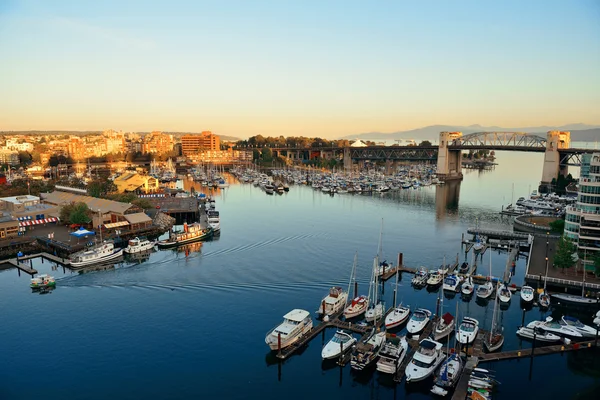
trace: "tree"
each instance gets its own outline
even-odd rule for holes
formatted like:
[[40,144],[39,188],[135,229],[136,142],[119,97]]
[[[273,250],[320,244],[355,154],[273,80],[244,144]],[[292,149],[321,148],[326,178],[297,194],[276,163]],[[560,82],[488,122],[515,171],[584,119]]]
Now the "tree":
[[576,251],[575,246],[572,241],[563,235],[559,240],[556,252],[554,256],[554,266],[563,269],[572,267],[575,262],[573,255]]
[[420,146],[432,146],[432,143],[431,142],[427,140],[423,140],[419,145]]
[[79,202],[74,204],[73,209],[69,217],[70,223],[75,224],[84,224],[88,223],[92,220],[89,215],[90,211],[86,203]]
[[263,162],[271,162],[273,159],[273,155],[271,149],[267,148],[263,148],[262,153],[262,158]]
[[562,234],[564,230],[565,225],[565,221],[562,219],[557,219],[557,220],[550,222],[549,225],[552,231],[553,232]]
[[255,149],[253,149],[253,161],[256,161],[260,159],[260,154],[259,150]]

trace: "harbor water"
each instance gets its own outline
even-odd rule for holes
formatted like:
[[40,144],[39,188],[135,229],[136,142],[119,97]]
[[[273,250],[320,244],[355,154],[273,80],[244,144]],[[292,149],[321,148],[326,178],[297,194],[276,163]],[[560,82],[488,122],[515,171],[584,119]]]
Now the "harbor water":
[[[461,235],[469,227],[511,229],[510,218],[499,216],[500,207],[536,189],[541,175],[543,154],[498,153],[496,169],[485,171],[468,170],[462,183],[369,195],[327,195],[306,186],[292,186],[288,194],[269,196],[253,185],[233,182],[229,188],[215,192],[216,204],[221,216],[221,236],[211,241],[179,249],[153,252],[149,258],[125,261],[108,270],[79,274],[36,258],[32,267],[57,277],[57,289],[45,295],[30,292],[28,276],[13,269],[0,271],[0,291],[2,295],[0,399],[107,399],[186,399],[190,398],[271,399],[345,398],[350,399],[430,399],[431,382],[395,385],[390,378],[373,371],[360,373],[320,361],[321,348],[335,332],[329,328],[299,353],[280,363],[264,342],[265,334],[282,320],[282,315],[297,307],[314,313],[332,285],[347,287],[355,251],[358,255],[359,292],[366,294],[383,218],[383,258],[395,263],[398,251],[403,253],[405,266],[433,268],[466,256],[461,248]],[[583,351],[542,357],[482,364],[484,368],[492,369],[501,384],[494,398],[592,398],[600,386],[600,354]],[[454,312],[458,302],[460,320],[465,314],[478,319],[483,328],[490,328],[494,304],[463,300],[459,294],[444,298],[444,311]],[[511,303],[501,314],[506,339],[503,349],[531,348],[531,342],[521,340],[514,334],[522,319],[518,295],[514,295]],[[410,287],[411,275],[405,274],[398,285],[398,301],[411,306],[435,309],[436,293]],[[501,276],[507,261],[507,252],[491,251],[492,275]],[[559,309],[545,314],[534,308],[526,312],[525,322],[562,313]],[[522,284],[527,258],[518,258],[513,283]],[[393,277],[382,286],[387,307],[391,306],[395,282]],[[478,273],[489,274],[489,249],[478,267]],[[187,189],[194,182],[183,182]]]

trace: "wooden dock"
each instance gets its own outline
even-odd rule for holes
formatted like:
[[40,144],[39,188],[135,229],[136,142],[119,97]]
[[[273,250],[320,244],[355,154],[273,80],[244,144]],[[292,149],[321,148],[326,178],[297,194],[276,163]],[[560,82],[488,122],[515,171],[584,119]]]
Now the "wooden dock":
[[46,252],[40,252],[42,253],[38,253],[29,255],[25,255],[21,257],[19,257],[19,260],[25,260],[37,258],[41,257],[48,260],[56,263],[62,265],[67,266],[70,264],[70,260],[67,258],[60,257],[50,254]]
[[470,376],[473,371],[473,369],[477,367],[477,358],[470,358],[466,363],[464,368],[460,379],[456,387],[453,395],[451,400],[465,400],[467,396],[468,390],[468,384]]
[[19,262],[18,263],[16,259],[10,259],[6,260],[3,260],[2,263],[7,264],[9,264],[21,271],[33,276],[33,275],[37,274],[38,271],[30,267],[29,264],[23,262]]
[[484,362],[506,360],[515,359],[529,356],[530,358],[533,350],[533,356],[540,356],[585,349],[591,348],[595,346],[595,341],[593,340],[573,343],[567,345],[563,344],[535,347],[535,349],[529,348],[517,350],[506,351],[498,353],[484,353],[479,356],[479,362]]

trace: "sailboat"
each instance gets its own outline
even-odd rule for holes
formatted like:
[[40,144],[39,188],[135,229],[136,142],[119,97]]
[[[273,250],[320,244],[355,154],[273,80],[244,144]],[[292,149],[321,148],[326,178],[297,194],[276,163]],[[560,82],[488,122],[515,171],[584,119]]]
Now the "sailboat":
[[350,290],[350,285],[354,282],[354,297],[350,304],[344,309],[344,317],[347,319],[354,318],[366,312],[369,302],[369,297],[364,295],[358,296],[357,293],[356,271],[357,267],[357,253],[355,253],[354,261],[349,284],[348,294]]
[[548,261],[546,258],[546,267],[544,281],[544,285],[542,290],[539,294],[538,297],[538,304],[540,308],[548,308],[550,305],[550,297],[546,291],[546,286],[548,270]]
[[[410,309],[408,306],[404,306],[400,303],[398,306],[394,307],[394,309],[386,316],[385,321],[385,325],[386,329],[391,329],[399,326],[407,320],[410,314]],[[397,293],[398,281],[398,276],[399,274],[397,270],[396,275],[396,284],[395,293]]]
[[444,296],[438,290],[438,295],[437,308],[436,313],[438,317],[438,320],[434,329],[433,338],[437,341],[449,335],[453,329],[455,325],[455,318],[449,313],[441,314],[443,310],[443,302]]
[[479,285],[476,291],[476,294],[478,298],[486,299],[490,297],[494,291],[494,287],[491,281],[492,277],[492,268],[491,251],[490,253],[490,270],[489,274],[488,279],[485,284],[481,285]]
[[503,327],[499,326],[497,319],[496,321],[497,312],[498,300],[495,300],[492,322],[492,325],[489,334],[484,335],[484,344],[488,352],[493,352],[499,349],[503,345],[504,341],[503,331]]
[[378,255],[374,259],[373,271],[372,276],[371,286],[369,292],[369,297],[371,294],[371,289],[372,287],[373,298],[373,302],[372,306],[366,311],[365,316],[365,320],[368,322],[373,322],[374,320],[382,318],[384,311],[384,306],[382,302],[378,302],[378,278],[377,273],[378,259]]
[[594,298],[589,298],[585,297],[585,283],[586,273],[585,268],[586,254],[584,251],[583,281],[582,282],[582,291],[581,296],[573,295],[565,293],[559,293],[550,295],[556,300],[574,304],[583,305],[597,305],[598,300]]
[[[446,359],[442,364],[434,380],[435,384],[430,391],[434,394],[445,396],[448,394],[448,390],[455,386],[460,378],[463,367],[463,361],[459,355],[455,353],[451,353],[449,347],[449,339],[447,343]],[[458,316],[458,302],[456,308],[456,313]],[[456,339],[458,335],[455,334],[455,349],[456,347]]]

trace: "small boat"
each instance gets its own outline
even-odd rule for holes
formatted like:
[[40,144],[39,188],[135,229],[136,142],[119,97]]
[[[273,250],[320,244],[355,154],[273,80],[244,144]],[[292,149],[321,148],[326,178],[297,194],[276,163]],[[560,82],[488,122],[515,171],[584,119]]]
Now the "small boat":
[[492,325],[489,334],[486,334],[483,339],[484,345],[488,352],[493,352],[499,349],[503,345],[504,341],[503,328],[497,320],[497,316],[500,316],[497,312],[498,301],[496,299],[494,305],[494,310],[492,320]]
[[377,370],[382,373],[393,374],[397,372],[408,352],[409,347],[405,337],[398,338],[396,337],[391,337],[385,343],[379,354],[379,359],[376,365]]
[[383,303],[380,302],[375,305],[367,310],[365,314],[365,320],[368,322],[372,322],[383,317],[384,311],[384,307]]
[[362,295],[357,297],[353,299],[350,305],[344,309],[344,313],[343,314],[346,319],[349,319],[357,317],[367,311],[369,301],[367,296]]
[[429,277],[426,282],[428,286],[432,287],[436,287],[440,284],[441,284],[443,279],[443,275],[438,271],[440,270],[432,271],[429,275]]
[[521,289],[521,299],[523,302],[528,303],[532,302],[534,298],[534,289],[530,286],[523,286]]
[[564,302],[569,303],[583,305],[597,305],[597,299],[593,298],[589,298],[582,296],[567,294],[563,294],[557,293],[559,294],[552,294],[551,297],[560,302]]
[[487,281],[487,282],[477,287],[476,294],[478,298],[485,299],[489,298],[492,294],[494,290],[493,284],[489,281]]
[[459,273],[463,274],[467,274],[469,270],[469,264],[467,262],[464,262],[460,265],[459,269]]
[[474,290],[474,286],[472,278],[469,276],[463,283],[461,286],[461,293],[466,296],[469,296],[473,294]]
[[352,355],[351,360],[351,368],[357,370],[363,370],[373,363],[377,358],[385,341],[385,332],[375,333],[374,329],[371,335],[365,342],[358,342]]
[[599,311],[595,314],[596,315],[592,317],[594,317],[593,323],[598,326],[600,326],[600,311]]
[[132,254],[146,251],[151,249],[155,247],[156,242],[152,242],[145,238],[144,237],[140,238],[137,237],[128,241],[128,246],[123,250],[125,253]]
[[499,287],[497,292],[499,300],[503,303],[509,303],[511,299],[512,295],[512,294],[506,285],[506,284],[502,283]]
[[203,228],[200,223],[194,223],[190,224],[184,223],[183,227],[183,231],[169,232],[169,238],[158,242],[158,248],[166,248],[175,247],[180,245],[199,241],[208,239],[213,236],[214,231],[211,227]]
[[373,295],[373,306],[366,310],[365,317],[366,322],[372,322],[382,318],[385,311],[384,304],[380,301],[378,301],[378,278],[377,269],[379,265],[379,256],[374,257],[372,276],[373,280],[371,282],[369,290],[369,296]]
[[51,288],[54,288],[56,285],[55,278],[46,274],[41,274],[31,279],[30,284],[31,289],[36,290]]
[[122,256],[123,252],[123,249],[115,249],[114,243],[111,241],[104,241],[89,248],[76,253],[70,256],[70,267],[80,267],[112,260]]
[[431,315],[431,311],[421,308],[417,308],[413,313],[408,322],[407,327],[407,332],[411,334],[415,334],[421,332],[430,321]]
[[545,290],[541,292],[538,297],[538,303],[539,307],[544,308],[548,308],[550,305],[550,297]]
[[539,341],[550,342],[557,342],[561,340],[561,337],[553,333],[532,328],[528,327],[521,327],[517,330],[516,334],[521,337],[529,339],[534,339]]
[[457,339],[459,343],[464,344],[468,344],[472,343],[476,339],[479,329],[479,323],[476,319],[469,317],[464,317],[460,325],[459,326]]
[[445,278],[444,277],[443,286],[443,290],[446,291],[457,292],[458,288],[461,284],[461,280],[458,276],[454,275],[450,275]]
[[418,349],[415,353],[412,359],[406,368],[405,374],[407,383],[419,381],[423,380],[432,375],[435,370],[444,359],[444,355],[442,351],[442,344],[431,339],[426,338],[420,342],[420,345]]
[[410,313],[410,307],[406,306],[399,305],[392,310],[385,318],[385,325],[386,329],[391,329],[399,326],[409,319]]
[[313,328],[313,322],[308,311],[299,309],[295,309],[285,314],[283,322],[268,333],[265,339],[266,344],[274,351],[290,346]]
[[547,317],[545,321],[533,321],[527,324],[527,328],[536,328],[540,330],[553,333],[562,336],[572,338],[580,338],[584,335],[577,330],[569,326],[560,324],[558,321],[554,321],[552,317]]
[[411,284],[416,287],[422,287],[426,286],[428,278],[429,273],[425,267],[419,267],[419,268],[415,274],[415,275],[411,281]]
[[441,317],[436,325],[433,333],[433,337],[436,341],[441,339],[447,336],[451,333],[454,328],[456,323],[454,318],[451,314],[447,312]]
[[342,330],[338,330],[332,338],[324,347],[322,350],[322,360],[333,359],[337,358],[343,354],[349,349],[356,343],[357,339]]
[[348,293],[340,287],[332,287],[329,291],[328,295],[322,300],[319,308],[317,313],[323,316],[330,315],[334,314],[341,310],[345,307],[348,297]]
[[448,389],[454,387],[458,383],[463,367],[463,362],[459,355],[455,353],[449,355],[449,357],[445,359],[437,373],[434,381],[436,386],[430,391],[436,395],[436,388]]
[[207,218],[209,226],[213,229],[214,233],[220,233],[220,215],[219,211],[213,210],[212,209],[207,211]]
[[596,337],[597,329],[582,323],[576,318],[568,316],[562,316],[561,321],[559,321],[560,324],[568,327],[577,331],[582,334],[583,337]]

